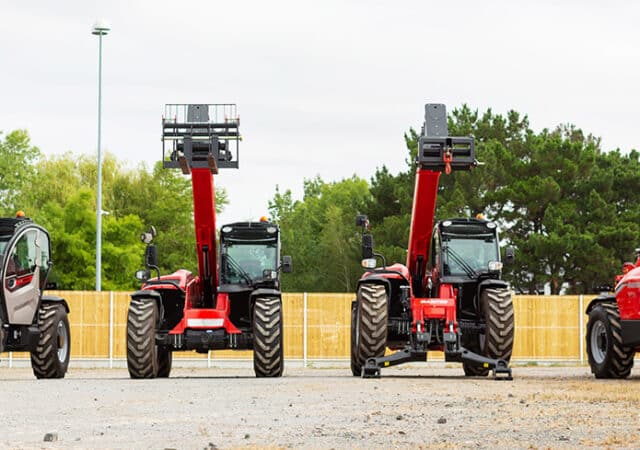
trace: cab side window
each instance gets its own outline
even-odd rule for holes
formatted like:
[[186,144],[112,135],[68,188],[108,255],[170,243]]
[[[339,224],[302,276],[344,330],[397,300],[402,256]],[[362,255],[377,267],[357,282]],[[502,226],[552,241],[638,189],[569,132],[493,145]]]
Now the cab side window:
[[41,273],[45,274],[49,270],[50,248],[50,244],[48,236],[45,233],[41,232],[37,243],[40,248],[40,258],[38,262],[38,266],[40,267]]
[[9,260],[7,266],[7,275],[10,276],[14,275],[19,276],[28,274],[34,272],[37,263],[36,258],[37,253],[36,248],[36,244],[37,230],[30,230],[23,234],[16,243],[8,256]]

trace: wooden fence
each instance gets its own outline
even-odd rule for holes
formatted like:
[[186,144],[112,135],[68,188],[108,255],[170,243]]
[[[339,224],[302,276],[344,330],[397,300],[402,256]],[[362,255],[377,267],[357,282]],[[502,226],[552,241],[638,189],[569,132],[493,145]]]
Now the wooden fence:
[[[591,297],[569,296],[514,296],[514,303],[516,328],[513,361],[568,361],[585,362],[584,330],[586,325],[585,307]],[[347,360],[349,356],[350,318],[350,305],[354,294],[318,293],[291,293],[283,295],[285,359],[305,362]],[[98,364],[121,365],[126,357],[126,324],[129,292],[58,291],[49,293],[66,298],[71,310],[69,317],[71,328],[72,346],[71,350],[72,360]],[[193,352],[176,352],[174,358],[204,360],[211,364],[215,360],[251,359],[251,351],[218,351],[203,355]],[[28,353],[12,353],[8,362],[27,359]],[[442,359],[442,355],[435,352],[429,355],[429,359]],[[3,357],[2,365],[7,365],[7,359]]]

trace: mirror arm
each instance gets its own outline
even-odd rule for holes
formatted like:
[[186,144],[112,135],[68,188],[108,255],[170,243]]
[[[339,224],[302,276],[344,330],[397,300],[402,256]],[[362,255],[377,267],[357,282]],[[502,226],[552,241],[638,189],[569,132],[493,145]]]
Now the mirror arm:
[[158,266],[146,264],[146,266],[148,269],[155,270],[157,274],[157,279],[160,279],[160,271]]
[[381,259],[382,260],[383,268],[384,269],[386,268],[387,264],[386,259],[384,256],[384,255],[377,253],[373,253],[373,256]]

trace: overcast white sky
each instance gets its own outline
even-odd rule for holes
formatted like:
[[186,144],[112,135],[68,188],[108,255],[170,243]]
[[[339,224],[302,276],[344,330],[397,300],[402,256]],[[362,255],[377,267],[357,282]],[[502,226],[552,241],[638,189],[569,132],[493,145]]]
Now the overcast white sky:
[[325,180],[337,180],[355,174],[369,179],[376,167],[385,164],[394,172],[404,167],[404,131],[422,124],[424,102],[445,103],[450,109],[464,103],[484,111],[488,106],[501,113],[514,109],[527,114],[535,131],[569,121],[603,139],[603,148],[639,149],[640,4],[620,1],[515,2],[511,1],[341,1],[337,0],[203,1],[68,1],[4,1],[0,10],[0,131],[27,128],[33,141],[46,155],[65,152],[95,154],[97,143],[97,91],[98,39],[90,33],[96,18],[107,18],[113,30],[103,42],[103,148],[133,166],[145,160],[150,168],[161,156],[160,126],[164,103],[237,103],[242,122],[240,170],[224,170],[215,181],[227,189],[231,203],[218,223],[257,218],[267,212],[267,201],[273,197],[276,183],[300,197],[303,179],[319,175]]

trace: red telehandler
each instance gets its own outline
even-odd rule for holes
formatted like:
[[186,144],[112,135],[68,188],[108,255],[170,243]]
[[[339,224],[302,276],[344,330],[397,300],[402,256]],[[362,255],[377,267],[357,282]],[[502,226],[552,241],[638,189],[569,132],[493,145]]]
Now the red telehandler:
[[613,294],[608,293],[602,294],[591,301],[587,308],[588,319],[586,339],[588,358],[592,373],[598,378],[624,378],[628,377],[633,366],[635,353],[640,351],[640,249],[636,249],[636,263],[627,262],[623,264],[622,275],[615,276],[616,286]]
[[[214,178],[220,168],[238,168],[239,121],[235,105],[193,105],[167,105],[162,123],[163,149],[163,167],[178,168],[192,179],[198,272],[197,276],[186,270],[179,270],[169,275],[159,276],[156,247],[150,243],[156,233],[154,228],[140,237],[147,245],[145,256],[146,269],[138,272],[135,276],[144,283],[139,291],[132,294],[128,313],[127,334],[127,364],[131,378],[169,377],[173,352],[189,350],[205,353],[211,350],[225,349],[254,350],[254,370],[257,377],[277,377],[282,375],[284,364],[280,272],[291,272],[291,257],[280,257],[280,232],[277,225],[267,221],[234,223],[221,226],[219,246],[216,241]],[[150,278],[153,271],[158,276]]]
[[[473,137],[448,137],[446,109],[443,104],[426,104],[425,121],[418,143],[417,165],[408,251],[406,265],[398,264],[387,266],[383,256],[375,253],[368,218],[362,215],[356,217],[356,225],[363,227],[362,240],[363,266],[369,270],[359,279],[356,300],[352,303],[351,334],[351,369],[354,376],[379,377],[381,368],[412,361],[425,361],[429,350],[443,351],[446,361],[462,362],[465,376],[486,376],[492,370],[496,379],[512,379],[508,362],[511,356],[514,336],[514,315],[510,287],[501,277],[502,265],[496,224],[487,220],[466,218],[443,220],[433,225],[440,172],[448,174],[453,170],[470,170],[477,165]],[[513,247],[506,250],[506,262],[513,260]],[[377,258],[382,259],[383,267],[376,268]],[[384,357],[386,348],[397,351]]]

